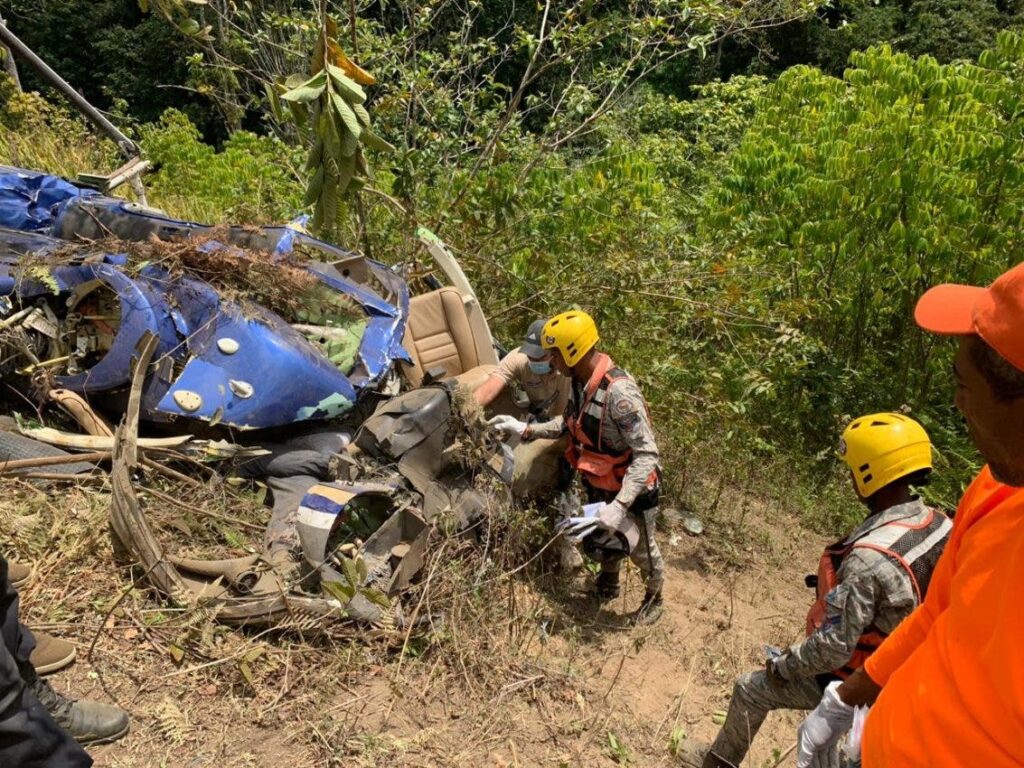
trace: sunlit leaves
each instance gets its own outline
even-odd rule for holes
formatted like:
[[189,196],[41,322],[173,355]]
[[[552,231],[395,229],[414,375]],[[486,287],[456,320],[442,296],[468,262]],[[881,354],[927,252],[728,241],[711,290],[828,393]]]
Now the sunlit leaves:
[[391,145],[370,131],[370,114],[364,105],[368,97],[362,86],[374,84],[376,79],[349,59],[336,39],[337,28],[332,20],[326,18],[312,58],[312,75],[305,79],[296,75],[283,79],[272,92],[272,104],[286,103],[296,125],[310,134],[311,149],[305,166],[310,174],[303,203],[314,207],[313,229],[330,231],[338,226],[345,211],[343,203],[344,197],[361,188],[369,178],[370,171],[362,151],[363,144],[377,151],[394,151]]
[[913,303],[925,289],[939,282],[983,283],[1024,257],[1021,227],[1024,204],[1024,111],[1024,40],[1005,32],[977,64],[957,62],[943,66],[929,56],[916,58],[881,47],[854,54],[842,80],[807,67],[791,67],[760,102],[758,115],[709,204],[705,234],[748,259],[764,311],[785,310],[793,322],[826,345],[831,361],[815,365],[817,377],[832,367],[833,381],[811,384],[792,361],[775,372],[791,391],[831,389],[835,396],[793,408],[803,426],[828,430],[836,408],[897,406],[909,402],[926,402],[935,383],[944,381],[943,358],[930,355],[912,320]]

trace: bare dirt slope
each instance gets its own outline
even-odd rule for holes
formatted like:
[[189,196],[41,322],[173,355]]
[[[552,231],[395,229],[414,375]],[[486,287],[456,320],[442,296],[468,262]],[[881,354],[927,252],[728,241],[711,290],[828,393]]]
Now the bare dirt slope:
[[[116,702],[132,711],[134,728],[124,741],[93,749],[98,766],[545,766],[674,765],[670,742],[714,737],[716,712],[726,710],[734,676],[761,664],[763,643],[783,645],[799,637],[809,598],[802,576],[813,569],[825,540],[802,531],[796,522],[766,510],[731,520],[727,512],[711,530],[728,533],[722,538],[691,538],[668,531],[658,532],[668,565],[665,616],[651,628],[629,628],[623,617],[640,602],[641,588],[631,569],[624,597],[600,612],[578,595],[583,586],[537,590],[527,579],[513,579],[492,614],[510,618],[471,625],[466,615],[453,610],[435,628],[431,643],[398,632],[366,643],[340,637],[325,641],[227,629],[195,615],[179,621],[143,591],[126,589],[125,571],[114,567],[105,526],[105,504],[86,495],[40,498],[31,489],[8,500],[16,509],[0,510],[0,545],[36,562],[38,574],[23,593],[29,623],[78,642],[80,659],[71,670],[52,679],[57,688]],[[796,715],[772,714],[746,765],[767,768],[795,742]]]

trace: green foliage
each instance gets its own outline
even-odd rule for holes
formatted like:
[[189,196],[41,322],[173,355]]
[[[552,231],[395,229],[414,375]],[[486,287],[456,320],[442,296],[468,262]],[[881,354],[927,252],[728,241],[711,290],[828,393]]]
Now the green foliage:
[[683,58],[673,65],[671,75],[659,78],[658,87],[665,92],[680,93],[679,87],[717,78],[725,79],[737,73],[778,75],[794,65],[804,64],[814,66],[829,74],[841,76],[849,61],[850,53],[888,42],[894,49],[916,55],[932,55],[942,64],[961,59],[975,60],[983,49],[993,46],[999,30],[1021,28],[1020,3],[994,0],[835,0],[815,13],[786,24],[768,25],[743,33],[719,45],[715,57],[701,64]]
[[753,362],[745,373],[727,372],[733,393],[770,442],[816,452],[831,443],[840,420],[857,412],[911,406],[924,412],[941,407],[947,425],[949,346],[917,331],[912,318],[913,303],[928,287],[943,282],[985,283],[1021,258],[1021,211],[1024,204],[1024,155],[1019,139],[1022,124],[1024,39],[1005,32],[979,63],[941,65],[928,56],[915,59],[882,46],[853,56],[843,81],[802,66],[791,69],[770,89],[748,134],[732,158],[728,175],[709,197],[704,233],[721,251],[726,283],[744,294],[742,303],[753,314],[774,320],[778,332],[748,341]]
[[0,156],[5,164],[38,169],[71,177],[81,171],[93,171],[114,166],[117,151],[113,143],[100,138],[90,131],[81,119],[71,116],[64,109],[54,106],[35,93],[19,93],[9,78],[0,73]]
[[727,152],[733,148],[742,136],[755,112],[755,107],[768,85],[766,77],[738,77],[726,83],[714,82],[693,88],[693,98],[682,100],[647,89],[639,93],[617,121],[622,127],[622,141],[632,137],[638,146],[638,153],[651,162],[665,181],[682,190],[700,190],[717,177]]
[[607,753],[614,763],[621,765],[630,765],[633,763],[631,754],[627,746],[612,732],[608,730],[607,735]]
[[346,195],[351,196],[366,184],[371,175],[363,150],[364,145],[379,151],[393,152],[394,147],[373,133],[370,127],[370,115],[365,105],[367,96],[362,86],[375,84],[375,78],[348,59],[337,40],[337,26],[329,17],[324,19],[313,57],[313,76],[294,75],[284,80],[281,93],[271,92],[271,103],[280,119],[279,102],[285,102],[300,129],[309,133],[311,147],[305,167],[310,175],[303,204],[315,206],[311,224],[314,230],[332,233],[343,223],[344,207],[340,204]]
[[296,170],[301,167],[301,151],[287,145],[275,138],[258,136],[242,130],[231,135],[219,152],[201,141],[198,130],[182,113],[170,109],[157,123],[141,126],[138,133],[145,153],[158,169],[145,178],[152,202],[179,217],[205,222],[262,223],[288,221],[302,210],[302,193]]
[[1007,19],[992,0],[915,0],[909,7],[906,31],[899,42],[900,47],[912,55],[930,54],[941,62],[948,62],[958,59],[976,59],[984,50],[992,45],[997,32],[1004,27]]
[[[44,3],[33,0],[11,0],[4,5],[3,14],[12,30],[44,60],[97,107],[109,111],[120,101],[133,119],[142,122],[157,120],[167,108],[184,111],[209,140],[225,138],[226,134],[208,95],[191,90],[191,72],[186,59],[194,44],[158,17],[143,16],[134,0],[66,0]],[[19,61],[19,71],[26,89],[47,91],[32,68]]]
[[[909,407],[938,443],[938,483],[925,493],[949,505],[978,461],[949,402],[949,343],[919,334],[910,317],[915,300],[930,285],[947,280],[983,282],[1020,258],[1020,218],[1024,203],[1020,106],[1024,101],[1024,42],[1006,33],[978,64],[912,57],[885,46],[854,54],[842,79],[808,67],[791,67],[774,83],[755,76],[706,83],[681,98],[667,97],[635,73],[688,45],[706,45],[707,18],[688,26],[654,4],[627,23],[625,5],[541,30],[542,7],[473,5],[468,16],[443,3],[420,19],[404,1],[360,20],[357,49],[382,80],[373,90],[351,85],[321,65],[282,88],[255,91],[239,69],[240,103],[326,105],[338,135],[320,132],[320,154],[354,158],[353,126],[366,129],[356,108],[372,104],[376,132],[401,149],[380,161],[362,199],[363,217],[337,229],[333,239],[390,262],[416,257],[410,234],[420,223],[439,233],[464,264],[500,339],[515,340],[537,315],[579,306],[595,313],[604,347],[637,376],[651,402],[667,472],[668,498],[712,517],[719,496],[703,493],[709,483],[751,490],[778,489],[779,499],[821,529],[843,528],[859,511],[832,453],[843,421],[861,412]],[[157,170],[146,179],[152,201],[173,215],[205,221],[281,222],[301,211],[310,189],[307,148],[277,108],[267,119],[278,139],[237,130],[217,151],[183,112],[173,111],[134,129]],[[112,148],[43,100],[2,91],[0,151],[6,161],[66,173],[116,164]],[[240,10],[235,18],[251,36],[226,37],[231,55],[267,75],[309,70],[303,54],[316,44],[318,28],[295,4],[283,1]],[[849,51],[877,34],[911,47],[906,19],[974,12],[966,4],[883,3],[861,3],[857,25],[833,15],[818,32],[830,36],[828,68],[843,69]],[[952,59],[984,40],[993,17],[979,13],[960,38],[923,35]],[[614,60],[646,42],[662,47],[651,58]],[[206,76],[218,70],[206,51],[194,64]]]

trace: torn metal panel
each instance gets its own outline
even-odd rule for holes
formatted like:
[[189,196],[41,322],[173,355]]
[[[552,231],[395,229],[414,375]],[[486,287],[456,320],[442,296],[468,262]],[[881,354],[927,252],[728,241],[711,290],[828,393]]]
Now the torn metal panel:
[[72,200],[97,195],[95,191],[81,188],[58,177],[33,171],[0,165],[0,226],[22,231],[48,233],[56,218],[67,203]]
[[[313,484],[305,494],[298,509],[297,527],[305,560],[323,582],[334,582],[349,587],[376,589],[384,594],[392,594],[405,587],[422,565],[428,529],[426,522],[417,512],[401,502],[403,493],[394,486],[337,482]],[[375,621],[381,616],[381,607],[368,601],[357,591],[345,606],[346,611],[363,620]],[[360,557],[364,568],[356,585],[343,572],[343,559]],[[364,542],[356,535],[361,532],[368,537]]]
[[[11,297],[10,310],[29,301],[43,301],[57,311],[53,342],[46,366],[66,364],[54,371],[58,386],[79,393],[105,392],[127,386],[131,353],[145,332],[159,337],[154,369],[143,390],[142,417],[148,420],[196,419],[248,430],[337,417],[351,409],[362,390],[373,389],[385,381],[396,360],[409,360],[401,343],[409,310],[409,291],[404,281],[385,266],[307,235],[299,226],[217,228],[219,242],[207,241],[201,249],[250,249],[299,258],[329,299],[338,297],[362,318],[341,329],[331,317],[321,329],[308,324],[302,334],[276,312],[227,300],[206,282],[150,264],[130,272],[124,255],[101,253],[69,256],[57,264],[41,261],[22,276],[17,270],[24,257],[58,253],[66,241],[99,240],[113,236],[127,241],[168,240],[212,235],[212,227],[170,218],[157,211],[85,190],[56,177],[20,169],[0,168],[0,224],[14,229],[0,229],[0,296]],[[93,305],[99,299],[117,307],[117,316],[96,321],[77,307]],[[27,361],[38,367],[38,356]]]

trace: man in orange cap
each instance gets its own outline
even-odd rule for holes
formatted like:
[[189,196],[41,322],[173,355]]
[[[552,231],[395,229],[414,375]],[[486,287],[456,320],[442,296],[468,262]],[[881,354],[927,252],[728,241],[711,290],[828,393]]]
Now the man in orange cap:
[[819,765],[849,722],[852,706],[871,704],[860,742],[863,768],[951,768],[955,767],[1018,768],[1024,765],[1024,611],[1021,604],[1024,593],[1024,267],[1023,263],[1006,272],[987,288],[943,284],[926,292],[917,305],[914,318],[921,327],[934,333],[961,337],[955,361],[956,404],[965,417],[972,440],[987,463],[962,497],[949,543],[937,565],[924,603],[895,630],[858,671],[827,695],[801,728],[799,767]]

